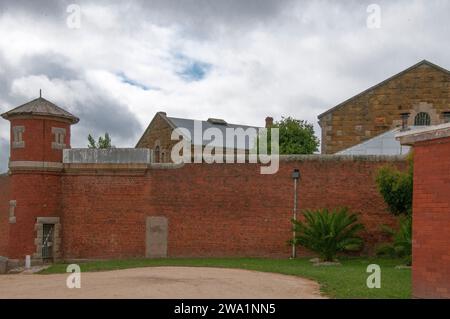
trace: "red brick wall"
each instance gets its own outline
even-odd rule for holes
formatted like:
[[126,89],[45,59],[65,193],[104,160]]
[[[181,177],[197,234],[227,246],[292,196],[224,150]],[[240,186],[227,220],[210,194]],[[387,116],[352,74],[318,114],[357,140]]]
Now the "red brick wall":
[[414,189],[413,212],[413,296],[421,298],[450,298],[450,138],[445,138],[414,144]]
[[70,148],[70,125],[64,122],[53,120],[32,118],[34,119],[12,119],[10,133],[12,138],[14,137],[12,127],[18,125],[25,127],[25,131],[23,134],[23,139],[25,143],[25,148],[11,148],[10,159],[12,161],[37,161],[58,162],[62,162],[62,151],[59,149],[52,149],[51,145],[54,140],[54,134],[52,134],[52,127],[65,128],[66,130],[66,135],[65,140],[66,148]]
[[[376,242],[386,240],[379,229],[381,224],[395,225],[396,221],[387,211],[384,203],[377,191],[374,180],[376,169],[387,162],[361,160],[317,160],[282,161],[279,172],[274,175],[261,175],[256,164],[189,164],[177,169],[151,169],[142,175],[120,175],[114,172],[92,175],[76,173],[62,176],[63,246],[64,258],[90,258],[141,257],[145,255],[145,221],[147,216],[167,216],[169,223],[168,256],[289,256],[290,250],[286,242],[291,238],[290,219],[292,215],[293,185],[290,175],[294,168],[299,168],[303,174],[299,189],[299,209],[345,206],[358,213],[367,229],[364,235],[368,242],[365,252],[371,252]],[[401,167],[405,165],[403,161],[392,163]]]
[[15,210],[16,224],[10,224],[10,236],[8,257],[23,259],[27,254],[32,256],[36,249],[35,242],[36,232],[34,228],[36,221],[36,217],[58,217],[61,213],[61,208],[60,204],[61,198],[61,181],[58,173],[44,172],[15,172],[11,177],[11,197],[17,201]]
[[62,204],[63,208],[62,225],[63,240],[62,247],[65,257],[75,258],[104,257],[102,258],[141,257],[145,254],[145,216],[152,214],[152,202],[150,189],[151,179],[147,176],[83,175],[67,175],[62,177],[62,189],[63,193]]
[[10,198],[9,191],[10,179],[7,174],[1,174],[0,177],[0,256],[7,256],[7,251],[9,235],[9,202]]

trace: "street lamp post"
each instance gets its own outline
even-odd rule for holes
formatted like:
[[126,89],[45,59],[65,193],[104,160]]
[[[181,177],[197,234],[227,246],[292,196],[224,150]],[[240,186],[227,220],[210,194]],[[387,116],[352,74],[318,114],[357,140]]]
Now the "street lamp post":
[[[294,181],[294,201],[293,216],[293,220],[296,221],[297,219],[297,187],[298,181],[300,178],[300,173],[299,169],[294,169],[292,173],[292,178]],[[292,258],[296,258],[296,247],[295,242],[296,236],[295,225],[294,225],[293,229],[293,233],[292,252]]]

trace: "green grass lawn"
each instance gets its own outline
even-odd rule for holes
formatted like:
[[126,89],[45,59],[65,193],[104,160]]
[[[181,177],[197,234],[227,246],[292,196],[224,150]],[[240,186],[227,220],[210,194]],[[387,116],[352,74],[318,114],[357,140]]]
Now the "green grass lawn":
[[[284,259],[240,258],[202,258],[190,259],[141,259],[96,261],[79,264],[82,272],[93,271],[102,271],[141,267],[164,266],[186,266],[209,267],[237,268],[305,277],[319,282],[322,294],[334,298],[411,298],[411,269],[396,269],[395,266],[403,263],[398,259],[370,258],[350,258],[340,259],[341,266],[315,266],[306,258],[299,258],[294,260]],[[368,289],[366,285],[366,280],[369,274],[365,270],[369,264],[378,264],[381,268],[381,288]],[[56,264],[41,272],[41,274],[65,273],[67,264]]]

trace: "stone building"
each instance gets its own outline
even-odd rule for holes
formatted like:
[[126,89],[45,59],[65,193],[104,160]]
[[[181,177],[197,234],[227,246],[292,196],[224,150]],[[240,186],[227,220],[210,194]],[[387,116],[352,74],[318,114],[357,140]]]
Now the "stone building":
[[409,126],[436,125],[450,120],[450,71],[428,61],[424,60],[360,93],[332,108],[318,116],[322,132],[322,154],[334,154],[340,152],[371,139],[381,134],[402,126],[402,120]]
[[[222,119],[210,118],[206,121],[201,121],[183,118],[170,117],[164,112],[157,112],[136,145],[136,148],[150,148],[153,152],[154,160],[157,162],[166,163],[171,162],[170,156],[172,148],[179,140],[171,140],[171,135],[174,130],[178,128],[186,129],[190,136],[190,142],[192,146],[192,153],[195,146],[199,146],[203,149],[212,140],[203,138],[199,141],[192,138],[195,133],[194,124],[201,125],[202,131],[202,135],[208,129],[213,128],[219,130],[225,138],[227,128],[248,130],[246,129],[260,129],[257,127],[245,125],[228,123]],[[251,137],[245,139],[245,144],[242,148],[237,145],[232,145],[228,146],[224,143],[213,146],[224,146],[223,152],[226,153],[228,149],[235,153],[239,150],[248,153],[249,149],[257,142]],[[273,125],[273,118],[267,116],[266,121],[266,127]]]

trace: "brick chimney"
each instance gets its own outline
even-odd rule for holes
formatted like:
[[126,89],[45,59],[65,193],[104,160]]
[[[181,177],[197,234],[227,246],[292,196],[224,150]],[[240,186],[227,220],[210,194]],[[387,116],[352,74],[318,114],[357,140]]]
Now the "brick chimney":
[[265,127],[268,128],[272,127],[273,125],[273,117],[266,117],[265,120]]
[[400,113],[401,118],[402,120],[402,124],[401,131],[404,131],[409,130],[408,125],[408,121],[410,114],[409,112],[402,112],[404,113]]

